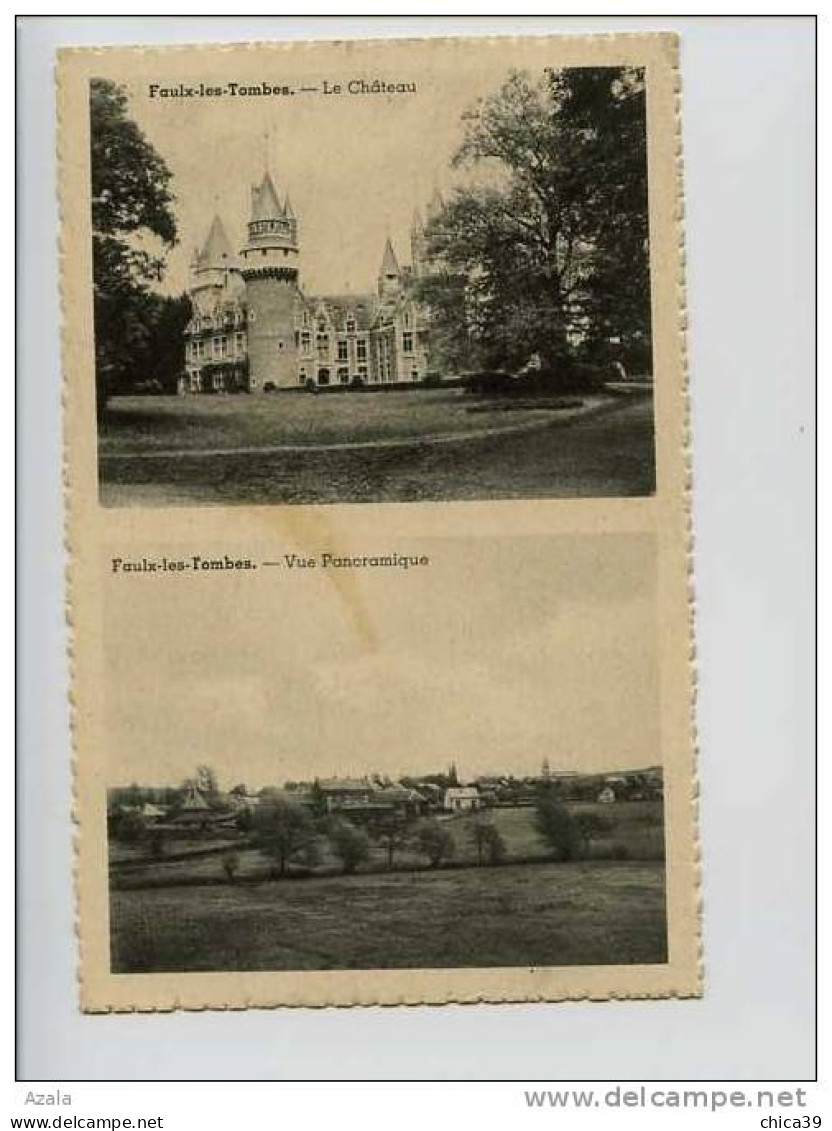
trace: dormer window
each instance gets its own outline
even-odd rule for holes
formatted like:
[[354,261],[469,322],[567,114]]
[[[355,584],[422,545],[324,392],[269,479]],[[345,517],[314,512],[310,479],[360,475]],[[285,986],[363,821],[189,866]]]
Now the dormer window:
[[355,333],[356,329],[356,322],[354,317],[351,316],[346,319],[346,333]]

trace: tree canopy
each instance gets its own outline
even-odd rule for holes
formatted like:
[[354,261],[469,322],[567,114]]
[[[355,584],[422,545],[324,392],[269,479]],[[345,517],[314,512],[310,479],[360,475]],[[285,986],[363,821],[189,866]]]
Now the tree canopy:
[[548,367],[566,366],[580,353],[650,347],[650,323],[645,95],[643,72],[631,69],[595,67],[547,71],[538,82],[522,72],[513,72],[500,89],[464,115],[464,137],[453,163],[481,177],[458,189],[426,231],[432,271],[421,285],[421,296],[431,309],[432,326],[452,365],[467,356],[470,367],[520,366],[536,352]]
[[[149,289],[163,277],[166,253],[177,242],[170,169],[129,116],[126,90],[109,80],[93,79],[90,84],[92,234],[97,393],[100,410],[109,395],[135,380],[139,364],[150,356],[152,342],[180,338],[187,316],[186,299],[164,299]],[[166,367],[178,364],[178,356],[166,359]],[[149,374],[146,380],[159,380],[158,374]],[[159,253],[151,249],[155,241],[160,247]]]

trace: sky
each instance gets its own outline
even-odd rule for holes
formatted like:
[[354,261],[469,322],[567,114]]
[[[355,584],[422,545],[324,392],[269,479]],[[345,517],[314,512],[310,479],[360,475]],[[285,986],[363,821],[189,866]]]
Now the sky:
[[[480,773],[536,773],[546,757],[553,771],[632,769],[661,763],[654,544],[651,535],[603,535],[419,539],[419,552],[428,552],[434,565],[421,571],[313,571],[291,574],[262,570],[255,574],[106,582],[106,667],[120,677],[105,684],[109,784],[178,785],[200,762],[214,765],[223,788],[242,782],[252,788],[318,776],[421,773],[444,769],[454,761],[464,779]],[[134,600],[125,601],[123,584],[131,584]]]
[[[251,183],[261,181],[267,161],[282,200],[288,191],[300,225],[302,285],[312,293],[373,290],[386,237],[390,235],[401,263],[410,263],[409,233],[415,207],[423,210],[436,188],[445,194],[457,183],[481,174],[450,169],[450,161],[462,138],[461,115],[481,97],[499,89],[509,69],[494,53],[477,56],[476,66],[460,66],[459,60],[439,52],[428,69],[411,63],[393,68],[343,62],[323,74],[319,63],[293,60],[297,83],[346,82],[353,76],[417,83],[417,94],[330,96],[312,94],[286,98],[163,99],[148,97],[149,82],[143,77],[127,85],[131,115],[171,169],[180,243],[170,255],[163,290],[176,294],[187,286],[187,268],[194,246],[203,243],[214,213],[219,211],[235,250],[243,245],[249,212]],[[170,83],[180,75],[169,70],[150,77]],[[249,83],[262,76],[243,74]],[[263,78],[278,79],[273,70]]]

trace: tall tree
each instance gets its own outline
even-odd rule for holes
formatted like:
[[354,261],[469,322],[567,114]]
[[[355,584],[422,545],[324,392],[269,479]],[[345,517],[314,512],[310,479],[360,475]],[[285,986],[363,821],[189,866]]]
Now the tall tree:
[[[128,114],[128,97],[123,88],[108,80],[92,79],[90,86],[91,163],[96,382],[99,413],[105,404],[108,396],[124,384],[133,352],[147,346],[149,335],[147,324],[148,293],[150,285],[161,278],[164,267],[164,255],[177,241],[176,223],[172,209],[171,171]],[[146,245],[154,239],[161,244],[161,253],[155,253]]]
[[290,862],[300,858],[311,864],[316,855],[317,833],[313,817],[304,806],[283,798],[274,791],[265,791],[254,815],[254,830],[257,844],[261,851],[272,858],[276,862],[278,875],[282,877],[287,873]]
[[454,159],[454,165],[489,174],[458,190],[426,230],[431,259],[437,270],[421,285],[421,294],[452,353],[467,352],[477,365],[516,366],[537,352],[549,368],[569,367],[580,341],[606,342],[626,332],[649,340],[649,290],[647,283],[646,135],[644,127],[644,82],[641,73],[621,68],[571,69],[547,72],[539,82],[514,71],[500,89],[464,116],[464,139]]

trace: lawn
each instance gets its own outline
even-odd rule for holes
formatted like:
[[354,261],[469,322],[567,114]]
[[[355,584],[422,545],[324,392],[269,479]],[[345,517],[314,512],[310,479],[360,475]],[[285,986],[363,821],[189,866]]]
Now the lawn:
[[[467,395],[459,389],[309,395],[304,392],[258,396],[114,397],[100,426],[99,447],[102,456],[132,455],[153,451],[225,451],[255,448],[298,447],[416,441],[439,437],[456,437],[496,429],[511,429],[576,415],[585,405],[574,397],[516,404]],[[583,398],[588,407],[614,401],[613,397],[596,396]]]
[[572,864],[532,864],[195,887],[111,892],[111,960],[113,972],[368,969],[664,963],[667,959],[664,870],[660,863],[584,863]]
[[[105,506],[143,506],[387,502],[637,496],[651,494],[655,488],[653,404],[649,393],[636,392],[586,410],[541,408],[493,407],[454,390],[330,395],[288,394],[262,397],[116,398],[99,435],[101,500]],[[359,443],[359,447],[307,446]]]

